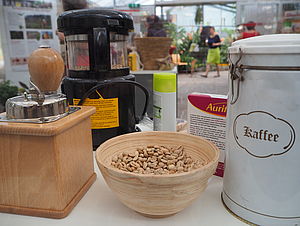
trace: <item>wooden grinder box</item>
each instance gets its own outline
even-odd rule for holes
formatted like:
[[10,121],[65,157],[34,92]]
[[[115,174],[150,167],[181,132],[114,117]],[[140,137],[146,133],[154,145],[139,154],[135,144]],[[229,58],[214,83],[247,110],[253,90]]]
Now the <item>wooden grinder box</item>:
[[90,117],[96,110],[92,107],[81,107],[81,109],[55,122],[40,124],[26,123],[0,122],[0,212],[20,214],[53,218],[62,218],[67,216],[84,195],[95,180],[97,175],[94,172],[90,121]]

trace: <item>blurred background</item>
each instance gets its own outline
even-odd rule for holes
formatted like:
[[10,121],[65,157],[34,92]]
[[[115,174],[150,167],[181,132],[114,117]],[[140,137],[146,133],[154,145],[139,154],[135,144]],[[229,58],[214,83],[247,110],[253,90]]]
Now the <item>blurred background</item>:
[[[190,0],[0,0],[0,7],[0,88],[0,106],[12,93],[21,91],[18,86],[19,82],[28,82],[27,56],[40,45],[49,45],[64,54],[63,38],[57,31],[56,19],[62,12],[74,9],[91,8],[95,7],[122,11],[132,15],[134,22],[134,28],[129,37],[129,52],[135,48],[134,37],[146,37],[149,33],[149,24],[153,23],[154,18],[158,18],[161,29],[172,41],[170,49],[171,63],[179,73],[184,73],[180,78],[195,77],[192,73],[205,71],[208,48],[207,41],[209,34],[210,26],[214,27],[221,40],[220,53],[220,67],[222,71],[228,70],[227,50],[233,41],[244,38],[244,33],[254,29],[256,35],[284,33],[300,33],[300,0]],[[221,88],[214,92],[227,93],[226,88]],[[196,81],[190,80],[193,84],[187,84],[191,86],[200,79]],[[186,93],[193,90],[189,88]],[[167,69],[172,68],[168,64]]]

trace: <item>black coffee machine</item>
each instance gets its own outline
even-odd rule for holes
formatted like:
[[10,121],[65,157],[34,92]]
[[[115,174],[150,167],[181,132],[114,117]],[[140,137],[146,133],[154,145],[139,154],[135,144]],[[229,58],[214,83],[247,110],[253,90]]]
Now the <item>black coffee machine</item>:
[[[111,10],[89,9],[67,11],[59,16],[57,21],[59,32],[64,32],[67,50],[67,75],[64,79],[62,85],[62,92],[66,94],[69,104],[79,105],[96,106],[96,113],[91,117],[93,144],[94,148],[98,147],[104,141],[115,136],[123,134],[138,131],[136,125],[146,112],[149,95],[147,89],[135,81],[135,76],[129,73],[127,44],[128,32],[133,29],[133,20],[128,14]],[[135,115],[135,87],[142,89],[145,94],[145,104],[140,118]]]

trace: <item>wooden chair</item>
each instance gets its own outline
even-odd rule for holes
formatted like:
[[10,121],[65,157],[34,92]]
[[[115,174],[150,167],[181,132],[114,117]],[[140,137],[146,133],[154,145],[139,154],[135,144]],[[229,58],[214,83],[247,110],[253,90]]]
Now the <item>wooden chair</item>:
[[181,59],[179,54],[172,54],[171,57],[172,57],[172,61],[175,65],[180,66],[184,66],[186,74],[187,72],[188,74],[188,63],[186,62],[181,62]]
[[171,57],[172,57],[172,61],[175,65],[180,66],[186,66],[189,64],[186,62],[181,62],[181,59],[179,54],[172,54]]

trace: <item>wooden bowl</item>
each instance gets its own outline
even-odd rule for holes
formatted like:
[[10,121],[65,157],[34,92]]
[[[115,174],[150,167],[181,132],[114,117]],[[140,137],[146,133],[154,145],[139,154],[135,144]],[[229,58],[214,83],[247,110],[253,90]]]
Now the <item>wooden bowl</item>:
[[[219,151],[217,147],[210,142],[200,137],[187,134],[172,132],[138,132],[119,136],[111,139],[99,146],[96,152],[96,160],[102,174],[107,184],[117,196],[123,204],[145,216],[158,218],[165,217],[175,214],[188,206],[204,191],[207,186],[208,179],[213,175],[216,169],[219,157]],[[187,154],[195,160],[202,159],[208,163],[205,166],[188,172],[166,175],[154,175],[133,173],[122,171],[110,165],[113,157],[119,153],[135,151],[137,147],[143,147],[148,145],[162,145],[171,146],[182,145]]]

